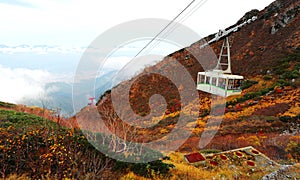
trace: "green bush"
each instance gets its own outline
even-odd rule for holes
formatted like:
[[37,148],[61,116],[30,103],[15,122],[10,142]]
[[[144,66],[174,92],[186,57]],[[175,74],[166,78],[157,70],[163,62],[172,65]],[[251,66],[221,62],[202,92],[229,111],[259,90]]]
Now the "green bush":
[[289,86],[291,83],[283,79],[279,79],[276,83],[275,86],[282,86],[280,87],[285,86]]
[[293,69],[293,70],[297,70],[299,72],[300,65],[299,60],[300,62],[300,53],[292,53],[294,54],[290,54],[285,57],[278,60],[273,70],[277,75],[283,75],[286,77],[284,78],[292,79],[291,76],[297,76],[296,78],[300,76],[296,75],[299,73],[292,73],[287,69],[290,68],[291,64],[290,62],[297,62]]
[[274,71],[276,73],[274,74],[281,75],[288,71],[289,70],[287,70],[290,66],[289,62],[284,62],[284,63],[276,67]]
[[142,176],[148,178],[153,178],[154,175],[166,175],[169,171],[171,168],[176,167],[172,164],[169,164],[165,163],[160,160],[157,160],[152,162],[146,163],[136,163],[131,165],[130,169],[136,174],[140,176]]
[[123,172],[127,170],[131,170],[133,172],[137,175],[142,176],[148,178],[153,178],[154,175],[166,175],[170,170],[170,169],[176,167],[172,164],[165,163],[161,160],[157,160],[155,161],[154,161],[146,163],[130,163],[118,161],[117,160],[114,164],[113,170],[119,170]]
[[269,75],[265,75],[263,79],[267,81],[271,80],[272,78],[273,77]]
[[300,75],[299,71],[295,70],[291,71],[286,71],[286,72],[282,74],[282,78],[287,79],[295,79],[299,77]]
[[276,117],[272,116],[266,116],[264,117],[266,121],[266,122],[271,123],[275,121],[276,119]]
[[258,94],[259,96],[267,94],[269,92],[275,88],[271,87],[269,88],[267,88],[260,90]]
[[288,122],[293,118],[291,116],[280,116],[279,119],[280,121],[284,122]]
[[14,104],[2,102],[0,100],[0,107],[11,108],[16,107],[16,105]]
[[300,115],[295,116],[291,117],[293,116],[281,116],[280,115],[279,120],[286,123],[289,122],[296,122],[300,119]]
[[255,81],[248,80],[244,81],[241,87],[242,90],[246,89],[252,86],[253,85],[258,83],[258,81]]
[[300,62],[296,63],[293,69],[294,70],[295,70],[299,71],[300,69]]
[[264,95],[274,89],[274,87],[268,87],[270,88],[266,88],[256,92],[250,92],[241,97],[235,99],[228,102],[226,102],[226,107],[228,107],[230,105],[235,105],[235,104],[243,102],[247,100],[254,99],[263,95]]

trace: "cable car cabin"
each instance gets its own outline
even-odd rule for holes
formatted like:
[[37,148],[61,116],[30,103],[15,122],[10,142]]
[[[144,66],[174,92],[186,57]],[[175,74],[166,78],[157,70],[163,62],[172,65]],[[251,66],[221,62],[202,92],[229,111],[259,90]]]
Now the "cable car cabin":
[[243,79],[243,76],[227,74],[224,74],[223,71],[217,70],[212,70],[214,71],[198,72],[197,83],[197,89],[205,92],[217,95],[224,97],[226,97],[234,95],[238,95],[242,93],[241,87]]

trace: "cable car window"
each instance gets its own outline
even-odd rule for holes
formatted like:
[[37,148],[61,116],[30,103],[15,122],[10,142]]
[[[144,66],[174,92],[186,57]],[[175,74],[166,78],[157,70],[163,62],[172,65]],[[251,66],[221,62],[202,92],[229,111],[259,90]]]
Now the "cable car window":
[[208,76],[206,76],[206,84],[210,84],[210,77]]
[[242,80],[238,79],[237,79],[235,80],[234,81],[234,89],[239,89],[241,86]]
[[229,79],[228,81],[228,85],[227,89],[230,90],[234,89],[234,80],[233,79]]
[[219,78],[218,81],[218,86],[224,89],[225,89],[226,84],[226,80],[223,78]]
[[204,83],[205,81],[205,76],[203,75],[199,75],[199,83]]
[[212,85],[215,85],[216,87],[217,78],[216,77],[212,77]]

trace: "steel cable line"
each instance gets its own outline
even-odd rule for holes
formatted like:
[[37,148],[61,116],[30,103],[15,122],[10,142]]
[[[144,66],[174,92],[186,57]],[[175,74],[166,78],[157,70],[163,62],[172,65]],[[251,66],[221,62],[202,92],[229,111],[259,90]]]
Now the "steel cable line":
[[137,57],[137,56],[141,54],[142,50],[143,52],[145,48],[146,49],[158,36],[164,31],[174,22],[175,22],[175,20],[189,8],[196,0],[193,0],[174,18],[173,19],[173,20],[166,25],[161,31],[146,44],[134,57],[133,59]]
[[[158,38],[163,40],[164,39],[168,36],[177,28],[178,28],[178,26],[192,15],[196,11],[207,1],[209,0],[202,0],[199,2],[188,12],[176,22],[177,23],[172,25],[174,26],[172,26],[160,37]],[[143,54],[146,54],[150,52],[159,44],[160,44],[160,41],[157,41],[149,47]],[[174,23],[174,21],[173,20],[170,24]],[[155,40],[154,38],[151,42]],[[167,29],[166,27],[165,29]],[[150,44],[149,42],[148,44]]]

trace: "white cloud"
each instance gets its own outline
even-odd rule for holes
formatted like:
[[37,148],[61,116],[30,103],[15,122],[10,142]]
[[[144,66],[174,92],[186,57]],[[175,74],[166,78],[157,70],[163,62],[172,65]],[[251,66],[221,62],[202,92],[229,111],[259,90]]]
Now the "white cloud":
[[[153,0],[149,1],[132,0],[128,1],[112,0],[108,1],[84,0],[69,0],[65,1],[51,0],[25,0],[22,2],[32,5],[32,7],[22,6],[14,6],[10,4],[0,4],[0,30],[2,42],[8,44],[14,44],[18,43],[64,45],[86,46],[94,39],[103,32],[114,26],[127,21],[143,18],[161,18],[171,20],[191,2],[190,0],[172,1],[174,0]],[[254,8],[262,9],[274,0],[255,0],[251,1],[231,0],[222,1],[218,0],[209,0],[184,22],[184,24],[197,32],[202,36],[212,33],[217,32],[219,28],[223,28],[231,25],[235,22],[246,12]],[[201,1],[196,0],[195,4]]]
[[[33,70],[22,68],[18,68],[14,69],[2,67],[0,64],[0,80],[1,84],[0,93],[0,101],[15,103],[19,103],[24,99],[36,99],[41,97],[46,98],[47,93],[45,89],[45,85],[50,82],[54,79],[52,75],[49,72],[41,70]],[[55,91],[55,89],[51,89],[51,91]]]
[[123,67],[129,62],[130,62],[131,58],[132,57],[124,56],[121,56],[117,57],[111,57],[106,60],[103,66],[103,69],[117,69],[117,70],[122,68]]
[[64,54],[69,54],[80,53],[80,54],[84,52],[86,48],[72,47],[55,46],[39,45],[33,45],[35,46],[29,45],[23,45],[13,46],[3,45],[1,46],[0,47],[0,53],[6,54],[25,53],[47,54],[49,53]]

